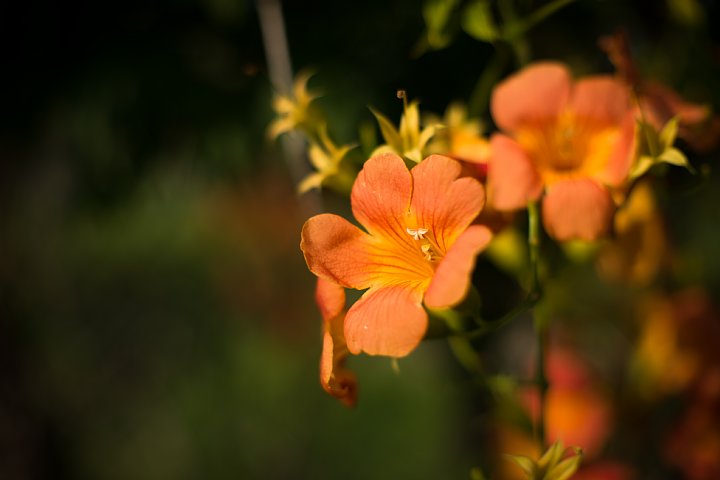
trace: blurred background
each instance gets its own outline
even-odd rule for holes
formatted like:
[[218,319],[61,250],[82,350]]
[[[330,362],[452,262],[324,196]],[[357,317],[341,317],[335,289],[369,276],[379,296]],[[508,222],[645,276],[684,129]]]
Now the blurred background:
[[[31,0],[0,5],[0,363],[0,478],[15,479],[466,478],[471,467],[485,462],[495,443],[488,432],[489,398],[478,390],[442,341],[426,342],[394,371],[388,359],[364,357],[350,359],[360,383],[359,407],[350,411],[325,394],[317,382],[322,323],[313,303],[314,278],[307,270],[298,247],[300,226],[313,212],[313,202],[300,202],[279,142],[268,140],[272,93],[256,4],[245,0],[67,1]],[[402,108],[394,93],[402,87],[427,110],[441,114],[450,101],[469,98],[494,49],[458,31],[447,48],[418,55],[417,45],[425,29],[420,2],[406,0],[347,2],[287,0],[283,5],[292,66],[315,71],[310,87],[317,92],[339,144],[355,141],[360,124],[373,122],[368,104],[397,120]],[[687,99],[720,108],[720,3],[713,0],[576,0],[529,32],[532,58],[566,60],[578,73],[612,72],[612,65],[597,45],[598,37],[626,27],[641,71],[677,89]],[[672,292],[691,286],[701,289],[710,311],[720,290],[720,176],[713,153],[688,154],[692,164],[714,167],[699,177],[675,169],[657,186],[675,266],[663,287]],[[571,324],[608,390],[617,393],[626,380],[625,364],[638,329],[625,321],[629,303],[627,289],[602,285],[589,265],[581,264],[556,274],[581,290],[583,309],[565,312],[560,324]],[[482,341],[497,372],[523,372],[531,352],[531,322],[521,318],[509,329]],[[680,407],[675,395],[622,434],[639,441],[672,424]],[[681,467],[658,459],[664,447],[644,453],[623,451],[626,439],[608,450],[640,461],[635,468],[656,475],[639,478],[682,478]],[[485,289],[511,305],[519,287],[508,278]],[[342,210],[342,200],[326,194],[326,210]],[[483,263],[481,274],[502,275]],[[520,0],[533,8],[547,2]]]

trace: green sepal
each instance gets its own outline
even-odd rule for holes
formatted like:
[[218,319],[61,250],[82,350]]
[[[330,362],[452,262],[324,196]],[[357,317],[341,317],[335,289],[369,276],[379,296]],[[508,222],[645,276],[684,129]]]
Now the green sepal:
[[395,151],[399,152],[403,152],[403,143],[399,132],[390,120],[380,112],[371,107],[368,107],[378,122],[381,132],[386,144]]
[[673,147],[678,132],[679,124],[678,117],[672,117],[659,132],[650,124],[642,119],[637,121],[637,131],[638,151],[636,161],[629,174],[630,179],[636,179],[643,175],[654,166],[662,163],[683,167],[692,173],[696,173],[684,153]]
[[575,455],[562,461],[549,471],[545,476],[545,480],[566,480],[572,477],[576,472],[582,460],[582,450],[577,448],[575,450]]
[[537,471],[535,463],[533,460],[526,456],[520,455],[512,455],[506,454],[505,456],[508,460],[512,461],[521,468],[526,475],[528,480],[535,480],[537,477]]

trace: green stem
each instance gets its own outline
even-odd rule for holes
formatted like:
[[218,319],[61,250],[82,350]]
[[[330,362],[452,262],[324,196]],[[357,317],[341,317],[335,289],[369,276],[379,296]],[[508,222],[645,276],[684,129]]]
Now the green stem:
[[538,269],[540,240],[539,213],[537,202],[532,201],[528,205],[528,242],[530,254],[529,255],[531,271],[530,295],[539,295],[540,290]]
[[536,202],[531,202],[528,206],[529,227],[528,236],[528,241],[530,253],[531,281],[528,293],[525,299],[515,308],[497,320],[490,322],[481,322],[478,327],[470,331],[458,331],[452,333],[472,340],[483,336],[491,332],[498,330],[522,314],[529,310],[533,309],[540,299],[541,294],[538,269],[539,259],[540,233],[538,206]]
[[[538,311],[534,307],[534,323],[537,336],[537,359],[536,382],[539,392],[539,411],[536,432],[542,452],[546,446],[545,429],[545,407],[548,384],[545,373],[546,367],[547,332],[547,322],[540,316]],[[540,300],[541,293],[538,269],[539,269],[540,232],[539,219],[539,210],[536,202],[530,202],[528,206],[528,242],[530,253],[531,278],[530,295],[535,299],[535,303]]]
[[498,330],[509,323],[520,315],[531,309],[535,304],[537,300],[536,296],[531,294],[526,297],[518,306],[497,320],[490,322],[483,322],[476,328],[470,331],[462,332],[455,332],[456,335],[462,336],[471,340],[479,338],[487,334]]
[[487,109],[492,90],[498,80],[502,75],[510,56],[506,46],[499,42],[495,44],[495,51],[486,66],[478,80],[470,97],[468,104],[468,114],[473,117],[483,115]]
[[547,448],[545,422],[545,412],[548,383],[545,372],[546,365],[547,335],[547,330],[545,322],[541,321],[536,317],[535,325],[537,337],[537,359],[536,384],[539,390],[539,407],[537,429],[537,439],[542,451]]

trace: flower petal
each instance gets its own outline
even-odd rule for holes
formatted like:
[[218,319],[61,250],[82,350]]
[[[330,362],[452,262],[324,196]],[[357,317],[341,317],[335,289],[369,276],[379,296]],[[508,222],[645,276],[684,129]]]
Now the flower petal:
[[458,162],[442,155],[432,155],[412,169],[413,185],[413,192],[410,212],[417,225],[408,225],[414,228],[428,228],[441,250],[440,254],[444,254],[456,239],[479,214],[485,202],[484,187],[476,180],[469,177],[458,178],[462,168]]
[[315,295],[315,300],[321,314],[322,318],[326,321],[341,314],[345,308],[345,292],[342,286],[319,277],[317,280]]
[[351,197],[352,208],[354,216],[372,235],[388,238],[393,238],[403,244],[409,244],[409,237],[405,231],[405,222],[412,192],[412,178],[403,160],[397,155],[393,153],[383,153],[372,157],[366,161],[353,186]]
[[318,277],[316,292],[316,301],[323,317],[324,329],[323,347],[320,364],[320,383],[328,393],[341,401],[348,406],[355,406],[357,399],[357,383],[354,373],[345,368],[344,365],[348,352],[343,331],[344,327],[344,314],[345,295],[343,287]]
[[570,96],[571,86],[571,75],[565,66],[559,63],[551,62],[540,62],[532,65],[511,76],[496,87],[492,93],[491,104],[491,110],[494,121],[499,127],[507,132],[513,132],[529,124],[535,124],[557,117],[566,104]]
[[578,239],[588,241],[594,240],[608,233],[614,208],[610,194],[607,189],[590,179],[579,179],[562,181],[555,183],[548,188],[543,204],[543,220],[547,233],[559,241]]
[[627,112],[620,128],[619,134],[609,159],[605,167],[596,178],[603,183],[610,186],[619,186],[627,180],[633,162],[636,145],[636,124],[634,116],[632,112]]
[[586,120],[592,122],[593,126],[619,125],[624,121],[631,108],[628,87],[620,81],[611,76],[603,75],[598,75],[583,78],[576,82],[573,89],[569,107],[570,111],[574,112],[580,122]]
[[302,230],[300,247],[303,252],[308,268],[317,276],[322,277],[349,288],[363,289],[369,287],[372,275],[370,256],[368,252],[368,236],[343,218],[332,214],[322,214],[310,218],[304,225]]
[[488,227],[478,225],[468,227],[452,246],[445,257],[439,263],[429,287],[425,294],[425,304],[433,308],[446,308],[457,304],[465,297],[469,288],[472,270],[475,264],[475,259],[479,252],[489,244],[492,234]]
[[541,179],[533,164],[519,144],[511,138],[501,134],[494,134],[491,139],[491,155],[488,170],[488,187],[493,207],[502,211],[506,211],[525,208],[529,201],[537,199],[542,192],[542,186]]
[[345,322],[345,335],[349,351],[355,355],[363,351],[371,355],[382,355],[394,357],[403,357],[410,353],[421,341],[427,328],[427,314],[421,304],[423,290],[399,286],[371,288],[348,311]]

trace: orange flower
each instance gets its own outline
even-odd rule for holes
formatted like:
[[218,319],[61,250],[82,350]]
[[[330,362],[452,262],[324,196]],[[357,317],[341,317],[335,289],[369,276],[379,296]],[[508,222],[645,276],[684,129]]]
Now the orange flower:
[[[588,365],[573,350],[558,346],[552,346],[548,353],[547,375],[549,383],[544,410],[548,441],[553,442],[559,440],[582,447],[588,458],[593,458],[600,452],[611,431],[613,418],[610,402],[596,383]],[[534,387],[529,387],[523,393],[523,400],[532,420],[536,421],[540,412],[539,391]]]
[[638,96],[639,104],[648,122],[657,130],[662,129],[673,117],[677,117],[679,124],[678,136],[686,141],[690,147],[699,152],[707,152],[715,148],[720,140],[720,118],[712,114],[711,110],[708,105],[688,102],[681,97],[676,91],[661,83],[643,78],[635,64],[631,51],[628,35],[625,31],[620,30],[611,35],[601,37],[599,41],[600,47],[607,53],[610,60],[616,68],[618,76],[634,89]]
[[323,346],[320,365],[320,380],[323,387],[328,393],[341,401],[348,406],[355,406],[357,399],[357,383],[354,373],[346,369],[344,365],[348,352],[343,330],[345,311],[345,288],[318,277],[315,298],[323,319],[324,331]]
[[669,246],[667,241],[662,218],[657,206],[651,186],[648,181],[640,181],[632,190],[627,199],[617,212],[614,221],[614,238],[602,247],[597,258],[597,269],[603,279],[624,282],[632,285],[647,286],[655,279],[669,256]]
[[352,209],[355,217],[368,233],[363,231],[338,215],[322,214],[311,218],[303,225],[301,247],[309,269],[317,276],[348,288],[367,290],[346,314],[344,331],[348,349],[353,355],[363,351],[372,355],[405,356],[417,346],[425,334],[428,316],[421,303],[433,308],[446,308],[459,303],[467,293],[475,257],[489,242],[491,233],[485,226],[469,226],[479,213],[484,203],[484,189],[475,179],[459,176],[461,168],[457,161],[438,155],[432,155],[409,171],[400,157],[392,153],[383,153],[369,159],[355,181],[351,196]]
[[543,222],[549,234],[561,241],[573,239],[592,240],[608,233],[614,208],[610,191],[624,184],[632,162],[635,125],[627,88],[619,81],[609,76],[594,76],[581,79],[573,84],[568,68],[558,63],[545,62],[529,66],[498,85],[493,92],[491,107],[495,123],[507,134],[494,134],[491,140],[491,157],[489,169],[489,187],[494,206],[500,210],[513,210],[525,207],[529,201],[536,200],[545,192],[543,203]]

